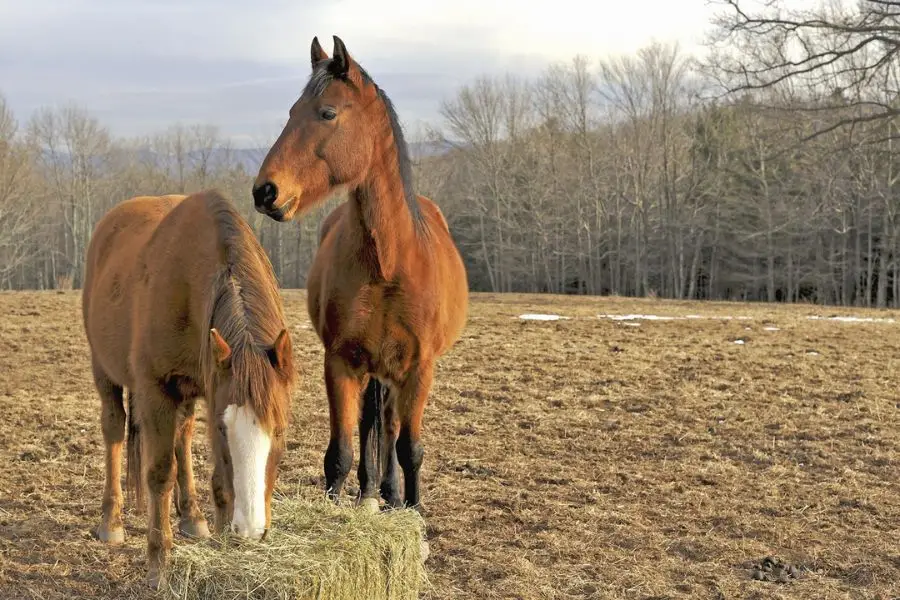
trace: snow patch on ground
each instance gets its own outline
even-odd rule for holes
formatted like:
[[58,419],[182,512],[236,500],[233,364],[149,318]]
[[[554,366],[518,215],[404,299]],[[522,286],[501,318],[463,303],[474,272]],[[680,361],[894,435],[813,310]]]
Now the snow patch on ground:
[[665,321],[681,319],[683,317],[660,316],[656,315],[636,314],[615,315],[609,314],[604,315],[599,315],[598,318],[605,318],[618,321],[650,320],[657,321]]
[[564,319],[568,319],[571,317],[567,317],[553,314],[526,313],[526,314],[519,315],[519,319],[527,320],[548,321],[554,321]]
[[[695,320],[729,321],[733,320],[742,321],[749,321],[755,318],[747,315],[732,316],[726,315],[718,316],[691,314],[679,316],[632,313],[626,314],[598,314],[595,318],[612,320],[628,326],[640,326],[639,321],[654,321],[663,322],[672,321]],[[809,320],[832,321],[850,323],[897,323],[897,319],[888,317],[884,318],[876,317],[846,316],[829,316],[813,315],[805,317]],[[531,313],[525,313],[516,317],[523,320],[548,321],[568,320],[574,318],[555,314]],[[772,332],[782,330],[777,326],[765,326],[763,330]],[[745,329],[750,330],[749,326]]]
[[824,317],[816,315],[807,317],[808,320],[826,320],[844,322],[870,322],[893,323],[897,321],[893,318],[858,317],[856,316],[838,316]]
[[619,321],[633,321],[638,320],[661,321],[686,320],[753,320],[752,316],[703,316],[694,314],[682,316],[663,316],[648,314],[624,314],[620,315],[610,314],[600,314],[597,318]]

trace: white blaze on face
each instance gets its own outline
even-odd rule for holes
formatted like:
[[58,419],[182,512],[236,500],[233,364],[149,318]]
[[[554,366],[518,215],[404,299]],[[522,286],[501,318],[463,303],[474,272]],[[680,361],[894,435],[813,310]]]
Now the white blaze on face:
[[257,539],[263,535],[266,525],[265,497],[266,477],[266,466],[272,442],[270,437],[260,426],[253,410],[247,404],[243,406],[229,405],[224,412],[223,421],[226,426],[226,436],[232,462],[234,494],[234,508],[231,527],[233,532],[241,536]]

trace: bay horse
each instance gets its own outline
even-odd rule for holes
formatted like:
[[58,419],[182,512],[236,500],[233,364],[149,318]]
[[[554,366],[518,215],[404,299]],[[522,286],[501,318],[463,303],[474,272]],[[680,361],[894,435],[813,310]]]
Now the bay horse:
[[[453,346],[465,325],[468,300],[467,274],[442,212],[432,200],[414,193],[407,147],[391,100],[349,54],[343,42],[335,35],[333,57],[329,58],[315,37],[311,46],[312,73],[300,97],[290,110],[289,120],[262,163],[252,190],[256,210],[281,223],[303,214],[336,192],[348,192],[348,199],[325,218],[307,283],[309,317],[325,349],[324,374],[330,410],[330,440],[324,457],[325,487],[330,498],[338,499],[353,460],[352,437],[357,421],[360,428],[359,503],[377,511],[379,491],[387,506],[420,506],[419,473],[424,453],[421,440],[423,413],[432,384],[435,360]],[[404,499],[400,497],[398,463],[404,474]]]
[[[210,536],[206,519],[198,506],[192,468],[191,446],[196,398],[205,397],[214,466],[211,481],[216,531],[222,531],[229,518],[232,531],[243,537],[260,538],[270,525],[272,495],[290,411],[290,394],[296,380],[290,338],[284,324],[283,307],[271,263],[248,225],[228,200],[213,190],[186,196],[134,197],[113,207],[96,225],[88,248],[83,293],[83,320],[90,348],[93,376],[101,401],[101,421],[106,450],[106,477],[98,539],[114,545],[124,541],[120,460],[128,426],[127,484],[141,508],[145,484],[149,498],[149,520],[147,532],[148,582],[157,589],[172,546],[170,511],[173,489],[182,534],[202,538]],[[123,389],[128,391],[127,424]]]

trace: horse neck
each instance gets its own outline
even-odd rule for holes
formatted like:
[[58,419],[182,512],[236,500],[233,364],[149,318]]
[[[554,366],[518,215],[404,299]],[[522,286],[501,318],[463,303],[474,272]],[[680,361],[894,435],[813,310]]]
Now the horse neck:
[[[410,250],[415,246],[416,234],[412,214],[406,202],[405,189],[398,168],[385,168],[380,166],[371,171],[363,183],[351,193],[351,207],[356,213],[357,218],[352,220],[361,224],[363,244],[372,248],[377,265],[377,271],[382,279],[391,280],[397,271],[410,256]],[[396,151],[389,147],[388,152]]]

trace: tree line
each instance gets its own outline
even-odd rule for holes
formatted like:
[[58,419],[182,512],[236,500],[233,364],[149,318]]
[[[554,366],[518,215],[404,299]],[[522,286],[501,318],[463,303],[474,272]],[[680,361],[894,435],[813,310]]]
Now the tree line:
[[[473,291],[608,294],[695,299],[755,300],[894,307],[900,300],[900,163],[897,159],[898,106],[900,9],[895,1],[871,0],[845,7],[834,4],[801,12],[770,1],[753,14],[737,0],[724,0],[704,60],[696,60],[672,45],[654,43],[633,55],[553,64],[535,79],[511,75],[477,78],[441,103],[442,123],[413,144],[416,189],[440,204],[466,262]],[[77,107],[41,111],[19,124],[0,98],[0,289],[43,289],[80,286],[85,249],[94,223],[114,204],[133,195],[188,192],[216,186],[232,198],[258,234],[284,287],[303,287],[323,216],[342,198],[335,198],[298,224],[282,226],[252,212],[248,191],[264,152],[233,149],[213,125],[180,125],[142,139],[116,139],[88,111]]]

